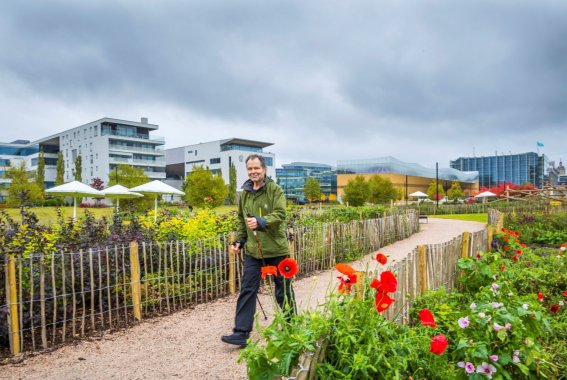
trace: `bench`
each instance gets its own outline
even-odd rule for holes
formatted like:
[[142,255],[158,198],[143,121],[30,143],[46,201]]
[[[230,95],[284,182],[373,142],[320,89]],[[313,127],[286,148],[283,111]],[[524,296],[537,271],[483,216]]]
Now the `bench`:
[[426,223],[428,223],[428,216],[426,215],[419,215],[418,220],[418,222],[421,222],[422,220]]

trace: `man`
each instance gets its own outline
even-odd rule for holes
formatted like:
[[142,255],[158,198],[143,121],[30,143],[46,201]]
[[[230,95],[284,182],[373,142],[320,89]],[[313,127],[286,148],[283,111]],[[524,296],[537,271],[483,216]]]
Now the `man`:
[[[232,334],[220,337],[223,342],[239,346],[245,347],[253,326],[257,295],[261,279],[261,267],[266,266],[276,266],[289,255],[286,227],[286,200],[282,190],[278,185],[266,176],[266,166],[262,155],[252,154],[246,158],[247,173],[249,178],[242,187],[243,191],[240,197],[238,215],[238,224],[236,240],[234,244],[234,251],[237,256],[245,245],[246,251],[244,258],[244,271],[241,283],[241,288],[236,308],[235,325]],[[275,296],[277,302],[284,312],[290,316],[295,314],[295,304],[294,295],[290,280],[284,281],[283,276],[272,276],[275,284]]]

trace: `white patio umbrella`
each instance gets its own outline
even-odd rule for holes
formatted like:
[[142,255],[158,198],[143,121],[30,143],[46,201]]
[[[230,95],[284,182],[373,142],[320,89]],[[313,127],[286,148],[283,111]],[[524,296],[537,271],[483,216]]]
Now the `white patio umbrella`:
[[473,197],[478,198],[482,198],[484,204],[485,202],[486,204],[486,199],[489,197],[496,197],[496,194],[493,193],[489,191],[485,191],[483,192],[478,194]]
[[115,198],[117,202],[116,205],[116,211],[120,210],[119,209],[119,205],[120,199],[128,199],[140,197],[144,195],[139,193],[130,191],[129,189],[121,185],[118,184],[105,189],[101,191],[106,197],[111,198]]
[[89,197],[100,198],[105,196],[99,191],[81,182],[77,181],[73,181],[68,183],[48,189],[47,188],[46,193],[56,196],[66,196],[73,197],[74,202],[73,203],[73,219],[76,220],[76,208],[77,198]]
[[416,192],[409,194],[409,196],[414,197],[419,197],[417,198],[423,197],[427,197],[427,194],[424,193],[420,191],[416,191]]
[[138,192],[144,194],[153,195],[155,199],[155,209],[154,220],[157,219],[157,214],[158,196],[161,195],[167,194],[184,195],[185,193],[177,189],[158,180],[154,180],[154,181],[141,185],[134,187],[129,190],[132,192]]

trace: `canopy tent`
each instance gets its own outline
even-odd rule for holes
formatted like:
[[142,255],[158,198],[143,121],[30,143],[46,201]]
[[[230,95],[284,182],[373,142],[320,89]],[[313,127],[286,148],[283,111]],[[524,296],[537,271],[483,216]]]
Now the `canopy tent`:
[[73,197],[73,220],[77,219],[76,218],[76,203],[78,197],[82,198],[85,197],[103,198],[105,194],[81,182],[77,181],[73,181],[68,183],[48,189],[47,188],[46,193],[56,196],[66,196]]
[[141,185],[134,187],[129,190],[132,192],[138,192],[144,194],[153,195],[155,199],[155,210],[154,220],[158,219],[157,218],[157,214],[158,196],[161,195],[167,194],[184,195],[185,193],[177,189],[158,180],[154,180],[154,181]]
[[427,194],[424,193],[420,191],[416,191],[416,192],[409,194],[409,196],[414,197],[419,197],[417,198],[423,197],[427,197]]
[[130,191],[129,189],[121,185],[118,184],[105,189],[101,191],[105,197],[110,198],[115,198],[117,201],[116,206],[116,210],[118,213],[120,199],[128,199],[140,197],[144,195],[139,193]]

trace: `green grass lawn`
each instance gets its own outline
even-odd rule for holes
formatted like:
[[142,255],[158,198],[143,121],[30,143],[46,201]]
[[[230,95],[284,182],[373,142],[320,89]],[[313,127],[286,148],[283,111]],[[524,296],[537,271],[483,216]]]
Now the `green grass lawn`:
[[488,223],[488,214],[486,213],[483,213],[479,214],[461,214],[439,215],[428,215],[429,218],[437,218],[457,220],[470,221],[486,223]]

